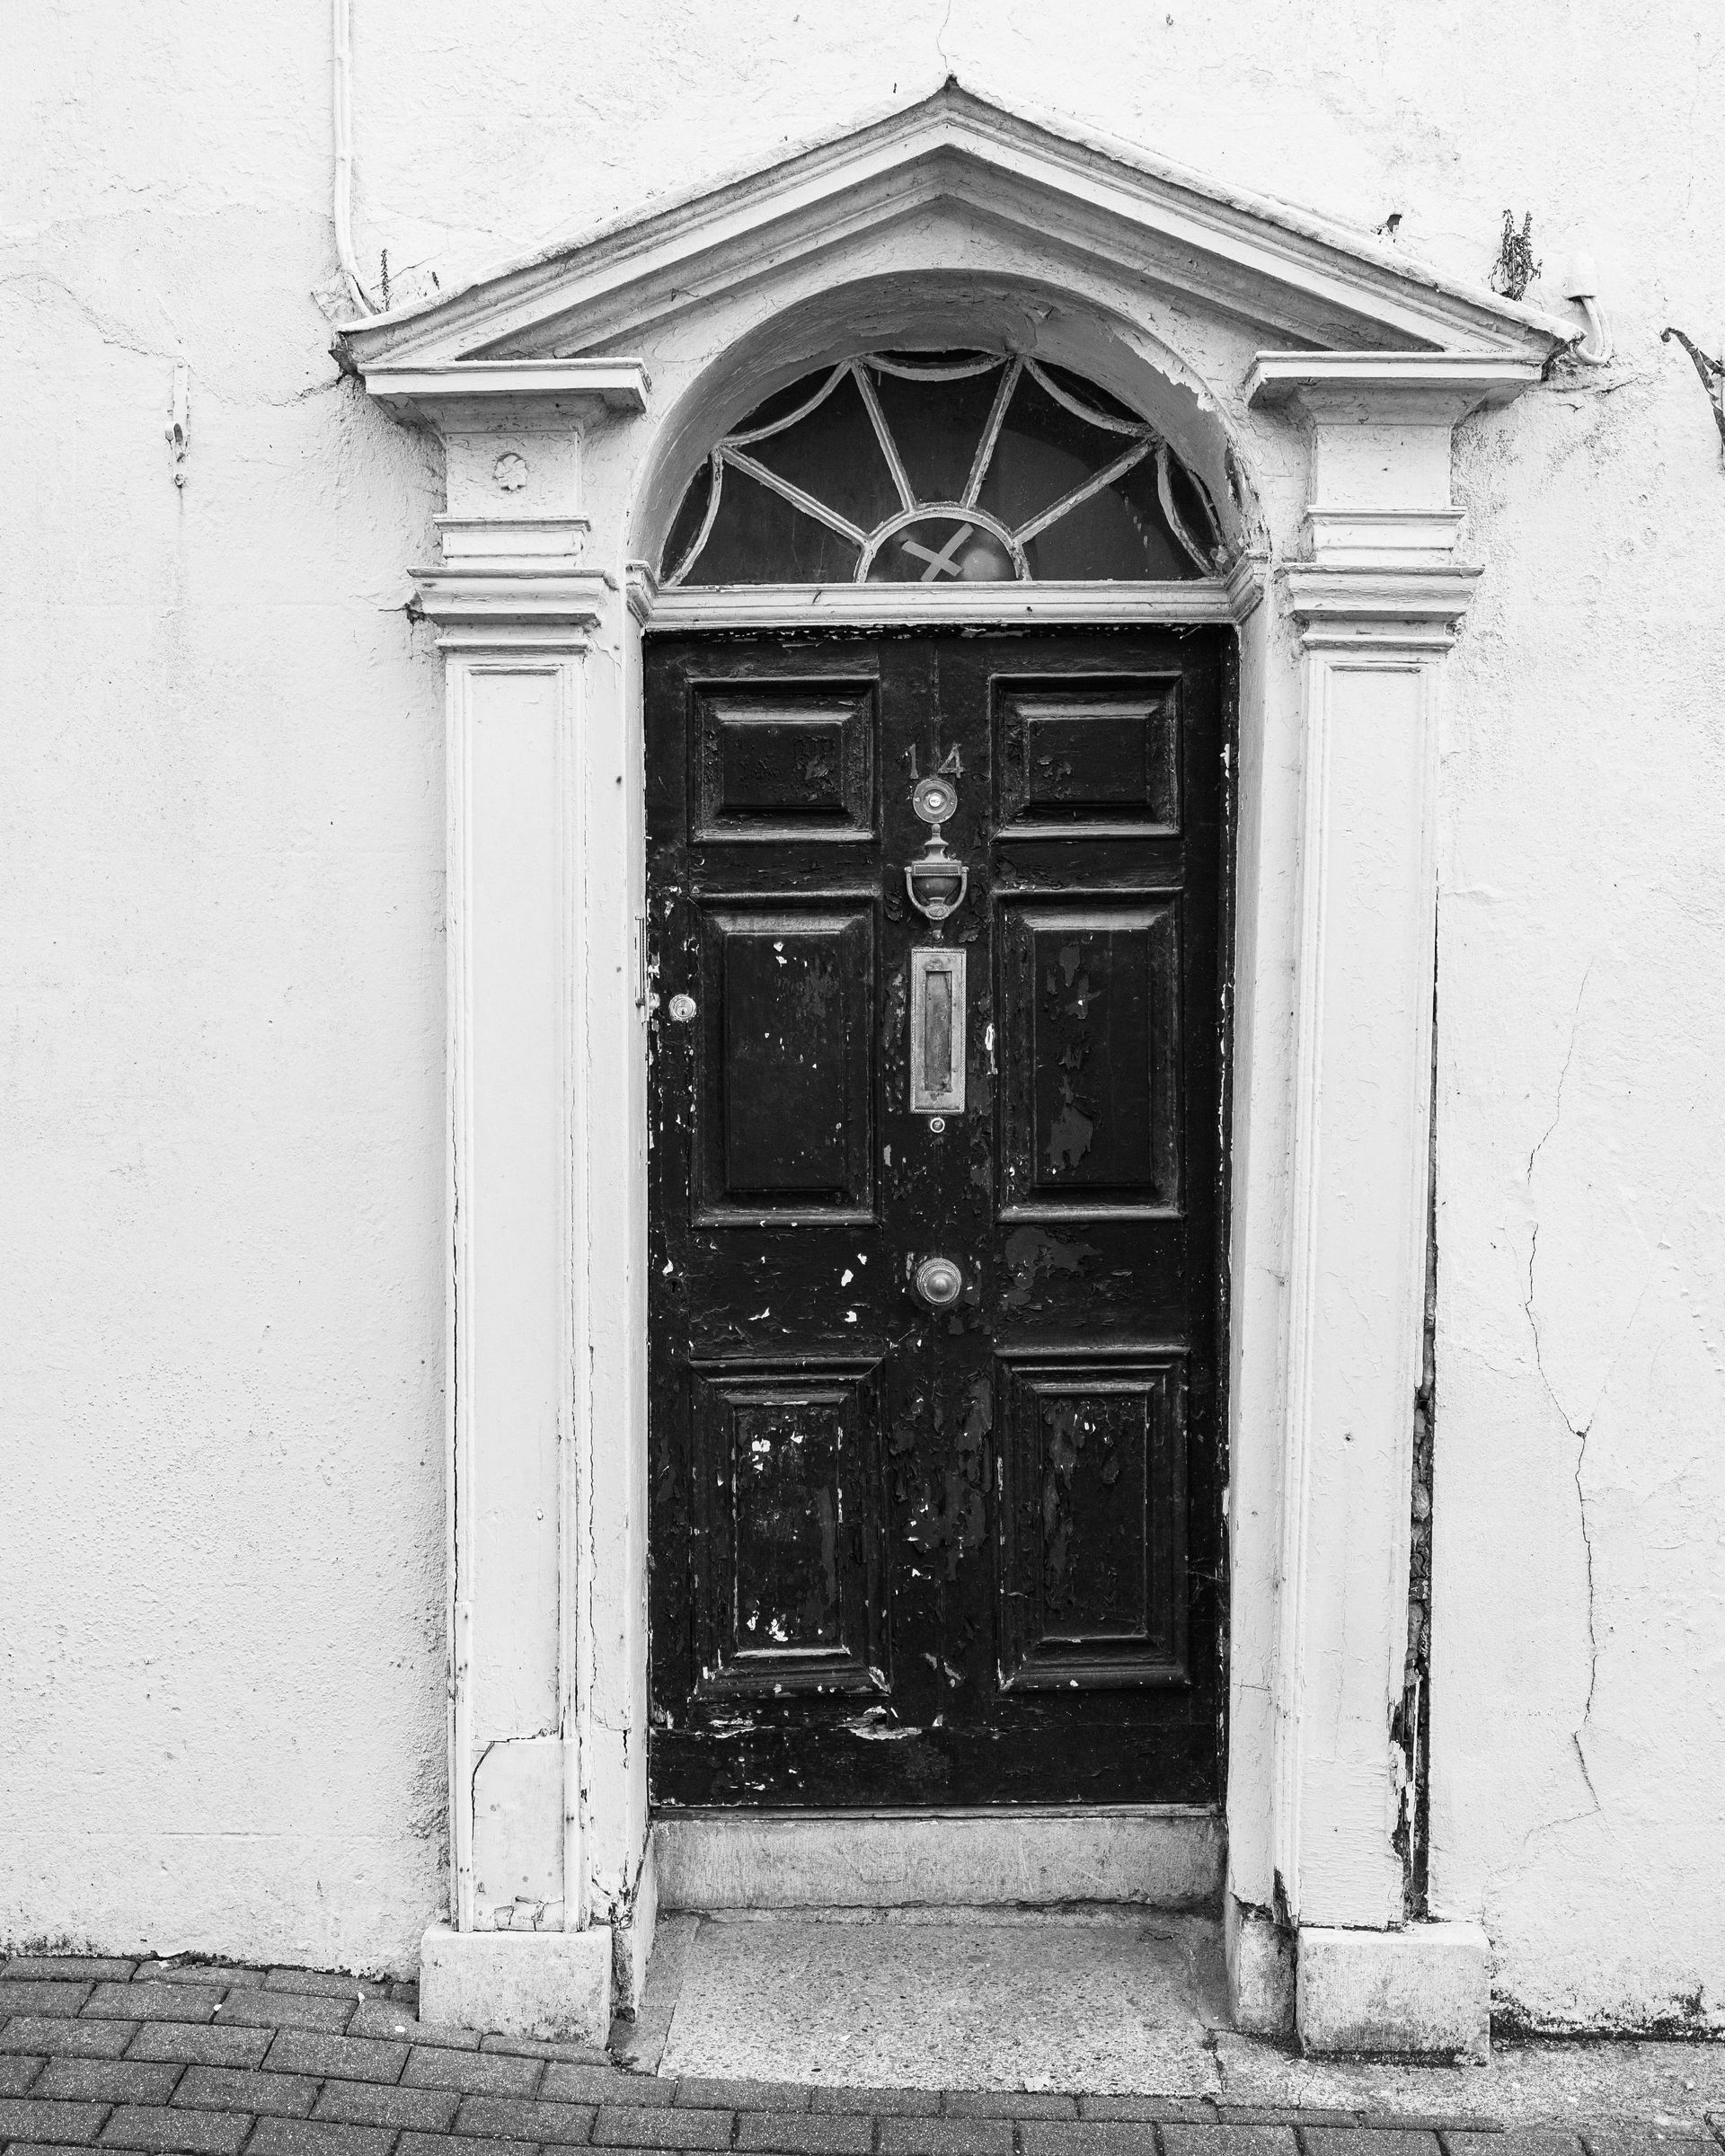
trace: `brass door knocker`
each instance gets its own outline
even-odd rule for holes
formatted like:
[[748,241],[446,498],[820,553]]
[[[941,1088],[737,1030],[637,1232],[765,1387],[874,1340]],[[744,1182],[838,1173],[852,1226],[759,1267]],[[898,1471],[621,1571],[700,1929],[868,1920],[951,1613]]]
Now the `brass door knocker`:
[[942,826],[953,816],[958,804],[956,789],[948,779],[932,776],[920,781],[913,790],[912,805],[916,815],[930,827],[930,835],[920,855],[904,870],[910,902],[930,922],[939,923],[950,916],[963,902],[968,884],[968,870],[951,855],[942,836]]

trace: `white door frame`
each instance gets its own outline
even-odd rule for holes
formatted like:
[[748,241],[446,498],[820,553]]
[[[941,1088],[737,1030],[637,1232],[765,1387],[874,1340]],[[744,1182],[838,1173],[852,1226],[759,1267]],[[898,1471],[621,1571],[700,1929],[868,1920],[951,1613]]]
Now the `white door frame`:
[[[1437,717],[1444,660],[1476,581],[1448,487],[1454,426],[1533,382],[1564,325],[1411,271],[1386,250],[1057,136],[954,91],[764,174],[404,315],[354,327],[342,348],[375,400],[442,436],[447,473],[438,566],[415,572],[419,606],[444,650],[449,750],[451,1921],[427,1934],[423,2010],[436,2018],[593,2035],[641,1980],[656,1905],[646,1802],[645,1041],[641,658],[643,626],[899,620],[1231,621],[1241,637],[1229,1347],[1230,1692],[1226,1908],[1235,2010],[1246,2026],[1297,2025],[1309,2046],[1477,2048],[1488,1999],[1484,1938],[1473,1924],[1408,1923],[1393,1833],[1402,1789],[1388,1717],[1401,1692],[1428,1196]],[[698,457],[765,392],[836,353],[934,339],[1031,346],[1136,402],[1212,484],[1235,548],[1231,576],[1200,585],[659,593],[647,567]]]

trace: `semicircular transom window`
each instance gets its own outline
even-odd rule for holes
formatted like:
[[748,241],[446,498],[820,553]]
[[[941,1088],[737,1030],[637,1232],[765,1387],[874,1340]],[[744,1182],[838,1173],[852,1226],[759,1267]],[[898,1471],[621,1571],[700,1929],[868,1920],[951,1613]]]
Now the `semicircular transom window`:
[[809,375],[767,399],[713,450],[685,494],[666,544],[661,570],[670,586],[887,582],[929,585],[1022,580],[1173,580],[1215,574],[1221,563],[1221,534],[1208,494],[1154,427],[1102,390],[1064,369],[1022,354],[879,351]]

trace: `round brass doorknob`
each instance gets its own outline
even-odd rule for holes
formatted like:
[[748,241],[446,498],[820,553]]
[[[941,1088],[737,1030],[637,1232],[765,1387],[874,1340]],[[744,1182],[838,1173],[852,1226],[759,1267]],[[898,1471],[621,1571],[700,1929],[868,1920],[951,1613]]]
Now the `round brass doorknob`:
[[914,1294],[928,1308],[938,1311],[949,1308],[960,1299],[963,1286],[963,1276],[959,1264],[948,1258],[934,1256],[924,1259],[916,1268],[911,1283]]

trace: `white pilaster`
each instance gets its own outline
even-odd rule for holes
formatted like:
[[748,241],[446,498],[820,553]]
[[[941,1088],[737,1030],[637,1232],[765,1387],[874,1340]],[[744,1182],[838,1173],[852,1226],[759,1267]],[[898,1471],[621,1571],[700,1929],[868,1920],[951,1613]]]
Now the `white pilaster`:
[[[1401,1695],[1406,1636],[1414,1393],[1420,1379],[1429,1186],[1438,724],[1444,663],[1480,571],[1457,559],[1462,520],[1448,494],[1452,428],[1468,411],[1524,387],[1533,369],[1457,355],[1322,354],[1261,358],[1251,384],[1255,404],[1288,406],[1306,428],[1311,453],[1305,560],[1285,570],[1282,592],[1302,652],[1303,772],[1280,1581],[1275,1681],[1273,1841],[1279,1904],[1298,1932],[1297,2028],[1306,2047],[1473,2052],[1489,2010],[1489,1976],[1478,1934],[1407,1921],[1402,1865],[1393,1843],[1403,1780],[1390,1720]],[[1436,1954],[1455,1997],[1444,2015],[1411,2012]],[[1360,2001],[1385,2001],[1375,2021]]]
[[591,1922],[584,1789],[594,1662],[586,1594],[594,1482],[588,1394],[586,839],[589,653],[615,590],[582,569],[581,411],[567,381],[540,397],[482,400],[464,379],[458,399],[425,390],[416,409],[443,433],[449,478],[439,565],[415,575],[420,605],[445,655],[447,715],[449,1158],[449,1581],[452,1922],[427,1932],[421,1960],[421,2010],[428,2019],[603,2042],[611,2014],[611,1927]]

